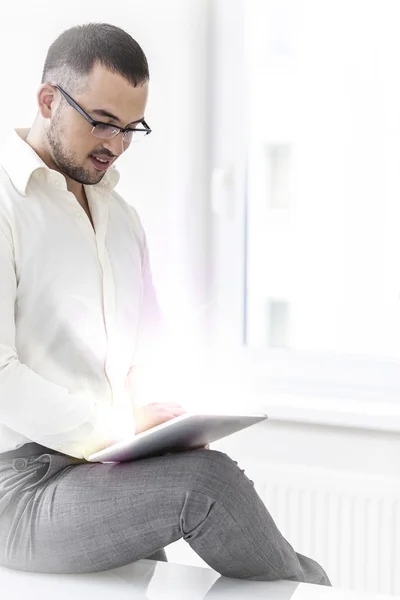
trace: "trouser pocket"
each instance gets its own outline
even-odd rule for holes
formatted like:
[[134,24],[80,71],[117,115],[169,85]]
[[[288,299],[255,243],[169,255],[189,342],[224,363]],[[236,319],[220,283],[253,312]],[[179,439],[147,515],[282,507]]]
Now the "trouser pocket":
[[58,455],[47,453],[36,457],[20,458],[16,458],[12,460],[12,469],[9,476],[6,481],[3,481],[3,487],[13,491],[18,497],[27,493],[34,492],[39,486],[43,484],[58,473],[66,468],[86,461],[63,455]]

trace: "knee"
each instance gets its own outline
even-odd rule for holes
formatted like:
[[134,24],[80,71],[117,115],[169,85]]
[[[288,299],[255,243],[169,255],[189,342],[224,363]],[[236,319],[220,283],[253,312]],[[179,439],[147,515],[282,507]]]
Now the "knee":
[[223,502],[226,495],[227,486],[233,481],[238,467],[226,454],[211,450],[199,450],[186,453],[181,457],[185,462],[185,478],[182,490],[184,497],[181,507],[180,518],[180,527],[182,535],[187,542],[193,540],[202,525],[206,522],[215,505]]
[[226,453],[217,450],[205,449],[201,449],[187,452],[186,455],[193,464],[193,468],[197,469],[201,472],[206,471],[206,472],[213,471],[217,472],[221,471],[225,473],[232,470],[234,471],[238,470],[237,463],[230,458]]
[[243,472],[239,468],[236,462],[231,459],[228,455],[222,452],[213,450],[197,450],[189,453],[188,457],[190,464],[187,483],[189,488],[206,494],[216,499],[219,494],[223,494],[229,484],[236,485]]

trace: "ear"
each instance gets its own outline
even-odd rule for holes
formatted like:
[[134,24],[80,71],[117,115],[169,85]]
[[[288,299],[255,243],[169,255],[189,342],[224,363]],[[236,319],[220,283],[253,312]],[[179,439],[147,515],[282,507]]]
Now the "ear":
[[57,92],[57,89],[47,83],[43,83],[40,87],[37,94],[38,108],[40,113],[43,118],[48,119],[54,114],[54,111],[58,104],[56,92]]

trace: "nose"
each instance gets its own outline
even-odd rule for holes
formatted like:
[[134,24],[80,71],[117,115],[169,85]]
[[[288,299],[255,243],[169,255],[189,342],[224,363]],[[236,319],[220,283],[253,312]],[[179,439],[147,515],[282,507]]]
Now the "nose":
[[107,140],[103,140],[103,147],[107,148],[107,149],[117,157],[121,155],[125,150],[126,148],[123,141],[123,133],[121,132],[113,138]]

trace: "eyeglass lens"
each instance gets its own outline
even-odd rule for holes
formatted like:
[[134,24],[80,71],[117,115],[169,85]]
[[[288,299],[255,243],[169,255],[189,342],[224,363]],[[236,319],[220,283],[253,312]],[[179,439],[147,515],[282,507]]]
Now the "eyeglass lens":
[[[92,131],[93,135],[100,138],[106,139],[110,139],[116,136],[121,131],[118,129],[111,125],[103,124],[97,124]],[[143,129],[142,122],[138,124],[139,130],[131,130],[124,133],[124,141],[129,143],[133,141],[138,141],[146,136],[147,132],[140,129]]]

